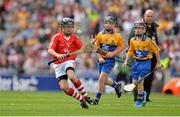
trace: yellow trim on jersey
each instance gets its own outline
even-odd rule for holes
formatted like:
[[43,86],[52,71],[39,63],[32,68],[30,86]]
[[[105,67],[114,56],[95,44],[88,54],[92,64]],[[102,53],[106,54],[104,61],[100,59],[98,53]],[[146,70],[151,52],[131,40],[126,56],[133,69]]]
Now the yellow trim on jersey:
[[106,44],[108,46],[119,46],[120,48],[124,48],[125,46],[125,42],[122,36],[120,36],[122,35],[118,33],[110,34],[103,34],[101,31],[96,37],[96,46],[99,47],[103,44]]
[[[96,46],[101,48],[102,49],[106,51],[111,51],[111,52],[116,50],[117,47],[120,47],[122,50],[125,46],[125,42],[122,36],[120,36],[122,35],[118,33],[110,34],[105,34],[101,32],[100,31],[96,37]],[[105,58],[107,57],[103,56],[101,56]]]
[[128,51],[128,55],[134,58],[134,59],[141,60],[151,59],[153,55],[154,52],[156,54],[159,53],[160,50],[156,43],[154,43],[151,39],[147,38],[144,40],[137,40],[133,38],[130,40],[130,46]]

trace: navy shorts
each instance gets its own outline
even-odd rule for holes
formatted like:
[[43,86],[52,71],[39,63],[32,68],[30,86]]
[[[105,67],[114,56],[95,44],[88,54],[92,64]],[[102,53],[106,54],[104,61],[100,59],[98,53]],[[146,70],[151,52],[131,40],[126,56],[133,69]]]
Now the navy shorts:
[[135,60],[133,64],[132,71],[132,79],[134,80],[138,80],[139,77],[141,77],[141,78],[150,72],[151,68],[151,60],[147,59],[149,60]]

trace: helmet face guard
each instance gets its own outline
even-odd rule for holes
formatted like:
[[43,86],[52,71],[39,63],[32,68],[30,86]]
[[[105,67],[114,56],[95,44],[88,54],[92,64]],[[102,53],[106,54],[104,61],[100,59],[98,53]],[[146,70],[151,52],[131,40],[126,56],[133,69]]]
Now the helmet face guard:
[[70,36],[73,32],[74,28],[73,30],[74,26],[74,20],[70,18],[66,17],[62,19],[61,22],[61,27],[63,32],[66,36]]
[[145,23],[142,21],[139,21],[135,22],[134,26],[135,28],[140,27],[145,28]]
[[114,24],[115,24],[115,18],[111,16],[106,16],[104,19],[104,23],[108,22]]
[[135,31],[137,27],[138,28],[142,28],[142,36],[145,32],[146,31],[144,22],[140,21],[139,21],[134,24]]
[[70,18],[66,17],[62,19],[61,24],[62,27],[68,27],[73,28],[74,26],[74,20]]
[[107,32],[112,32],[113,30],[113,29],[115,22],[115,18],[111,16],[106,16],[104,19],[104,27]]
[[135,24],[134,27],[136,28],[139,27],[144,28],[146,27],[142,24]]

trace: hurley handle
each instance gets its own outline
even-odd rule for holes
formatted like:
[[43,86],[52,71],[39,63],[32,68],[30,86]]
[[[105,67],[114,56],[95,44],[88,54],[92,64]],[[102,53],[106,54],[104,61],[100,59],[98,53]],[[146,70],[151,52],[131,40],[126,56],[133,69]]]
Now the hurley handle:
[[[62,59],[57,58],[55,59],[48,62],[49,67],[50,65],[50,64],[55,62]],[[67,56],[66,54],[64,58],[70,57],[70,54],[67,54]]]

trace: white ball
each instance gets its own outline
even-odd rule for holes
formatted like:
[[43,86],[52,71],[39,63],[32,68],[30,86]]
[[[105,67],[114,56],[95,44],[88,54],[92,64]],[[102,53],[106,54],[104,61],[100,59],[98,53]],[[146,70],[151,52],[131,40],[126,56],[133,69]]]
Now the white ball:
[[81,30],[77,30],[77,33],[80,34],[83,32]]

